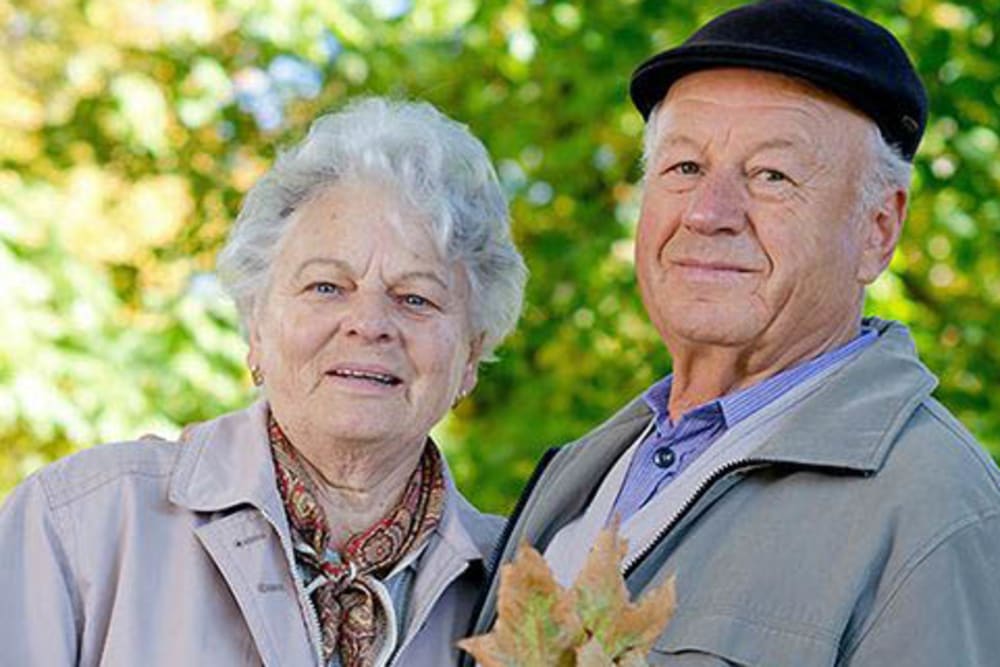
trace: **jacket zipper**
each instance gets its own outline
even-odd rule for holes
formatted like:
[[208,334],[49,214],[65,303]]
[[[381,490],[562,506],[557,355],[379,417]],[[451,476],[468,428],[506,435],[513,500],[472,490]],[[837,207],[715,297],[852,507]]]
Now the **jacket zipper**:
[[322,637],[318,617],[318,611],[310,596],[305,592],[305,588],[301,581],[296,567],[293,578],[295,579],[297,592],[300,599],[300,603],[307,609],[307,621],[316,651],[317,664],[321,666],[324,664],[322,654]]
[[646,558],[661,541],[667,535],[704,495],[712,486],[724,477],[740,469],[762,466],[772,463],[765,459],[754,459],[750,458],[733,461],[714,470],[696,489],[694,493],[690,495],[684,504],[641,550],[623,562],[621,570],[624,577],[627,578],[641,561]]
[[282,544],[282,548],[289,566],[299,603],[302,608],[306,610],[306,620],[318,667],[323,667],[324,663],[322,653],[322,637],[320,629],[317,610],[310,597],[306,592],[304,584],[301,579],[298,566],[294,559],[294,550],[287,551],[278,526],[262,509],[257,509],[272,528]]

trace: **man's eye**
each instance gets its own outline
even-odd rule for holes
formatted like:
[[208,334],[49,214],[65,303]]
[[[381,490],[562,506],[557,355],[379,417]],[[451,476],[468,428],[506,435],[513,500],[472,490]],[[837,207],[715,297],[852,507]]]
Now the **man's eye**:
[[784,182],[789,180],[787,176],[780,171],[773,169],[763,169],[758,172],[758,176],[763,180],[770,183]]
[[667,169],[667,172],[672,172],[684,175],[696,175],[700,173],[700,166],[696,163],[692,161],[683,161],[673,165]]

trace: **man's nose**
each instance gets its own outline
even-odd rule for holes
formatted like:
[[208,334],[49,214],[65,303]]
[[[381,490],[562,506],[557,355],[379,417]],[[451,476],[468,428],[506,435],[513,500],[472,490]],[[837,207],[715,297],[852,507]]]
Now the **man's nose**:
[[740,174],[731,171],[717,170],[705,174],[693,189],[681,223],[691,230],[703,234],[729,233],[739,234],[747,226],[746,194],[745,185]]
[[358,292],[351,301],[343,325],[343,329],[348,336],[356,337],[368,342],[384,342],[392,340],[395,336],[396,329],[392,316],[392,303],[387,295],[381,294]]

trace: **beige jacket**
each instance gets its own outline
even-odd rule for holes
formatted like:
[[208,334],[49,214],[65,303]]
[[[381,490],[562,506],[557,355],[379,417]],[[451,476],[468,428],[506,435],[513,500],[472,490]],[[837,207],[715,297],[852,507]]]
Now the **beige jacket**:
[[[149,440],[101,446],[57,462],[25,481],[9,498],[0,514],[0,666],[110,665],[318,666],[318,628],[303,615],[304,591],[294,574],[289,529],[275,482],[266,432],[264,402],[194,427],[183,443]],[[443,520],[419,560],[393,665],[435,667],[457,663],[454,641],[464,635],[483,580],[483,564],[501,527],[501,519],[480,514],[457,492],[450,478]]]

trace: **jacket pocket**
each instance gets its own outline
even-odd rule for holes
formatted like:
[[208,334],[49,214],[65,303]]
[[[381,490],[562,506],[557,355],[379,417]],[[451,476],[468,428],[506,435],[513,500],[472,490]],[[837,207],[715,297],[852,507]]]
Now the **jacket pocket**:
[[708,610],[683,612],[679,610],[668,626],[667,630],[655,643],[649,658],[650,665],[686,667],[719,667],[733,665],[744,667],[819,667],[836,664],[837,641],[830,635],[819,630],[805,630],[800,627],[793,628],[775,621],[736,613],[730,610],[721,612]]

